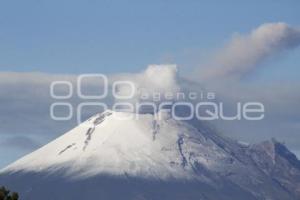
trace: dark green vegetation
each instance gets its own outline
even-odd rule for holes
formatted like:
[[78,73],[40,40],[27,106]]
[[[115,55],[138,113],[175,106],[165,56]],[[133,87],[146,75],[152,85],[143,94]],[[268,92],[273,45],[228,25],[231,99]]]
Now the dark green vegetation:
[[19,197],[18,193],[14,192],[11,192],[6,188],[2,186],[1,188],[0,186],[0,200],[18,200],[19,198]]

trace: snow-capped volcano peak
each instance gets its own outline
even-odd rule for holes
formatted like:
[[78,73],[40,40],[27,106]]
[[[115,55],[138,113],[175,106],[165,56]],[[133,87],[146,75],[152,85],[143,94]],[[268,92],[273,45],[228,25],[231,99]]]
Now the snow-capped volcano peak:
[[[186,123],[173,120],[167,113],[163,111],[159,114],[160,118],[150,114],[141,114],[118,112],[108,110],[92,117],[72,130],[47,145],[7,167],[4,171],[38,171],[67,169],[68,175],[89,176],[100,174],[127,175],[166,178],[168,177],[189,178],[193,176],[193,166],[196,160],[208,167],[214,165],[215,161],[226,157],[225,153],[215,145],[212,141],[206,140],[198,130]],[[209,158],[212,154],[214,158]]]

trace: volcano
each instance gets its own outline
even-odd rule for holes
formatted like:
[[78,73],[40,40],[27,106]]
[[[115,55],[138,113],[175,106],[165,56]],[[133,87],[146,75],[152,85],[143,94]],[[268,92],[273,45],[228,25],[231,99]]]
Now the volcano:
[[257,144],[247,144],[222,136],[201,122],[195,120],[189,121],[177,121],[171,117],[169,113],[163,110],[156,114],[141,114],[112,111],[108,110],[95,115],[65,134],[34,152],[13,163],[0,171],[0,185],[4,185],[20,193],[21,198],[25,200],[63,200],[86,199],[113,200],[215,200],[264,200],[295,200],[300,199],[300,161],[281,143],[274,139]]

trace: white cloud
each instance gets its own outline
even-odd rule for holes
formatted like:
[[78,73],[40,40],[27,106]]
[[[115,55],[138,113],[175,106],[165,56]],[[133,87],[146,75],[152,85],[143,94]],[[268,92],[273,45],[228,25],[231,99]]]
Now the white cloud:
[[[59,101],[72,103],[75,113],[78,103],[90,100],[83,100],[77,97],[76,82],[78,76],[74,75],[67,75],[38,73],[0,72],[0,120],[1,124],[0,129],[0,134],[8,135],[13,134],[15,135],[24,132],[24,134],[43,134],[54,137],[76,125],[76,112],[74,116],[70,121],[64,122],[60,122],[51,120],[49,111],[51,103]],[[158,93],[162,94],[167,92],[174,93],[180,89],[177,83],[177,68],[173,65],[151,65],[144,71],[139,73],[125,74],[116,74],[108,77],[109,83],[109,90],[114,81],[121,80],[133,82],[138,90],[134,98],[129,101],[140,102],[140,92],[149,94]],[[70,81],[73,85],[73,95],[70,99],[62,100],[55,100],[50,95],[50,86],[52,81]],[[88,92],[94,94],[102,93],[103,88],[100,82],[90,78],[89,80],[84,82],[84,92]],[[110,93],[107,98],[99,100],[94,99],[89,101],[106,103],[110,107],[113,101]],[[94,113],[90,109],[83,111],[83,119]],[[126,87],[121,87],[120,92],[126,93]],[[60,91],[67,89],[66,87],[61,87]]]

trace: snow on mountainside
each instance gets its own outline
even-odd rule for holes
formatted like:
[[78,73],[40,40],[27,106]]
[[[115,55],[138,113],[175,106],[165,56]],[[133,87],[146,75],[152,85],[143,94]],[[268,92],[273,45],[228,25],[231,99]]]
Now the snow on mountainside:
[[[0,184],[5,184],[19,191],[26,199],[37,200],[40,194],[49,193],[49,186],[53,192],[62,194],[64,200],[74,199],[72,195],[93,197],[103,195],[102,199],[161,199],[162,195],[166,199],[266,199],[279,200],[300,198],[300,163],[295,156],[286,149],[284,145],[274,140],[254,145],[246,145],[218,135],[201,123],[177,121],[171,118],[167,112],[160,111],[162,117],[158,118],[153,115],[116,112],[110,110],[92,117],[72,130],[45,146],[10,165],[0,172]],[[79,188],[84,185],[85,189],[83,193]],[[57,195],[48,199],[60,199]],[[120,191],[121,196],[116,195]],[[126,193],[122,194],[123,189]]]
[[91,176],[101,173],[117,175],[127,174],[137,176],[142,176],[156,178],[190,178],[194,177],[193,164],[196,160],[208,168],[213,168],[222,162],[230,162],[228,155],[211,140],[204,137],[199,133],[197,129],[188,124],[173,120],[169,117],[167,113],[160,119],[155,119],[154,115],[148,114],[140,115],[129,113],[107,111],[103,113],[96,115],[64,135],[33,153],[7,167],[4,171],[32,171],[36,172],[48,170],[53,171],[65,168],[68,168],[68,173],[73,176],[75,174],[80,177]]

